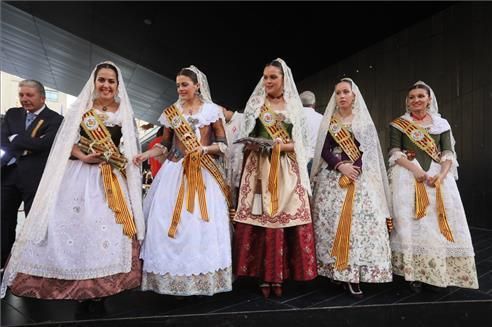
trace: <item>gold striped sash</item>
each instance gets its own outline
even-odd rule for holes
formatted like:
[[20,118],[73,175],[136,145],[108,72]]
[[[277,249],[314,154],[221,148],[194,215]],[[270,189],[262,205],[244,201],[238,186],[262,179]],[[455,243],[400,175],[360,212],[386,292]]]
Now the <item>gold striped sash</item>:
[[330,121],[329,132],[333,138],[341,148],[345,152],[352,162],[358,160],[361,154],[350,132],[340,123],[338,121],[333,115]]
[[[113,165],[107,162],[105,162],[99,165],[103,179],[103,185],[107,202],[109,207],[115,214],[115,222],[123,225],[123,233],[132,239],[136,234],[136,228],[134,220],[129,210],[123,193],[117,177],[113,171]],[[94,152],[93,145],[97,145],[96,150],[104,150],[103,155],[108,162],[111,157],[115,156],[119,158],[125,158],[119,151],[111,139],[111,135],[105,126],[101,121],[92,108],[86,113],[83,116],[81,125],[91,140],[90,146],[85,146],[81,143],[79,146],[81,150],[90,153]],[[124,166],[126,165],[126,157],[123,168],[117,167],[124,175]]]
[[[335,269],[340,271],[348,268],[348,262],[350,243],[350,234],[352,218],[353,201],[355,194],[355,182],[343,174],[339,180],[339,186],[347,189],[347,191],[340,216],[334,243],[330,254],[336,258],[335,265]],[[333,115],[330,120],[329,133],[341,148],[345,152],[352,162],[354,162],[360,158],[361,154],[350,133]]]
[[195,194],[198,193],[198,197],[201,215],[203,221],[208,221],[208,217],[205,194],[205,187],[203,177],[201,171],[202,166],[207,169],[216,180],[227,201],[229,208],[232,208],[232,201],[229,187],[216,164],[209,154],[202,155],[194,150],[201,145],[191,127],[175,105],[172,105],[165,109],[164,113],[170,123],[176,135],[185,147],[186,154],[183,164],[183,174],[180,187],[173,214],[171,225],[168,232],[168,236],[174,238],[181,218],[181,211],[184,200],[185,178],[186,177],[188,186],[187,205],[187,211],[191,213],[194,211],[194,204]]
[[[432,158],[435,162],[440,163],[440,153],[437,145],[434,140],[425,129],[406,119],[400,117],[391,122],[391,125],[399,130],[406,135],[411,141]],[[438,222],[441,234],[450,242],[454,242],[454,240],[450,227],[448,223],[443,201],[441,186],[439,182],[435,183],[436,193],[436,202],[438,217]],[[426,210],[430,203],[427,194],[424,183],[415,181],[415,213],[416,219],[422,219],[426,214]]]
[[429,200],[428,195],[425,188],[424,182],[419,182],[415,179],[415,213],[416,219],[420,219],[423,218],[426,214],[427,208],[430,204]]
[[347,193],[343,205],[338,225],[334,243],[330,254],[336,258],[335,269],[340,271],[346,269],[348,266],[348,262],[350,242],[350,235],[352,216],[353,201],[355,193],[355,183],[346,176],[342,175],[339,180],[340,187],[347,188]]
[[131,214],[128,209],[122,190],[116,175],[114,174],[112,166],[107,163],[102,163],[100,166],[103,179],[104,189],[108,205],[115,214],[116,222],[123,225],[123,233],[131,238],[136,235],[136,227]]
[[[275,112],[273,112],[266,102],[262,107],[260,112],[259,119],[273,140],[280,138],[283,143],[289,143],[291,140],[289,135],[280,121],[277,121]],[[271,157],[271,162],[268,185],[268,190],[271,194],[271,216],[274,216],[278,210],[278,176],[280,164],[280,144],[275,144],[272,150]],[[296,161],[295,152],[288,152],[287,156],[292,160]]]
[[[262,107],[259,116],[260,120],[270,136],[274,141],[277,137],[281,139],[283,143],[287,143],[291,142],[290,136],[284,127],[281,122],[276,120],[276,113],[271,110],[269,106],[265,103]],[[287,154],[292,160],[296,160],[295,153],[293,152],[288,152]]]
[[91,109],[83,115],[81,126],[90,138],[90,143],[86,138],[82,136],[78,144],[81,150],[86,153],[101,152],[103,156],[102,159],[110,163],[115,168],[121,171],[125,175],[124,170],[128,161],[125,156],[121,154],[111,138],[111,135],[107,128],[96,113],[94,109]]
[[399,130],[409,137],[410,140],[433,159],[435,162],[440,163],[440,154],[437,146],[434,140],[425,129],[408,120],[399,117],[390,123],[391,125]]
[[441,185],[439,181],[435,183],[436,193],[436,201],[438,216],[438,222],[441,234],[450,242],[454,242],[454,240],[450,227],[448,223],[442,195]]

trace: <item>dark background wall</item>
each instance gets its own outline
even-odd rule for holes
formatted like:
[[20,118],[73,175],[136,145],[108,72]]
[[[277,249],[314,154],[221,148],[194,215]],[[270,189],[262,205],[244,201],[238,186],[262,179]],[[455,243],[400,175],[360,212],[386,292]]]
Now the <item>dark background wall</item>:
[[[298,83],[299,92],[310,89],[317,95],[317,110],[323,113],[337,80],[345,76],[350,77],[357,83],[367,104],[379,133],[381,143],[384,153],[388,149],[389,137],[389,121],[404,113],[406,91],[408,87],[418,80],[423,80],[433,88],[437,98],[440,114],[450,122],[457,143],[456,149],[460,165],[458,184],[470,226],[492,228],[492,25],[492,3],[481,2],[456,4],[423,21],[332,66]],[[346,42],[350,42],[350,37],[343,36],[343,25],[339,34],[329,38],[331,51],[335,51]]]

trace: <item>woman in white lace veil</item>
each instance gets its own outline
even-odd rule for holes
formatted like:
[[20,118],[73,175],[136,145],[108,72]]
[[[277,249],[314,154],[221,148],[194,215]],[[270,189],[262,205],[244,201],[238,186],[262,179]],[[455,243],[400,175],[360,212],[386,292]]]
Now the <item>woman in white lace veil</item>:
[[256,144],[246,144],[244,156],[245,160],[239,191],[238,207],[236,215],[234,250],[235,261],[234,270],[235,275],[254,277],[260,279],[260,287],[264,296],[269,297],[272,290],[279,297],[282,293],[282,283],[288,279],[307,281],[316,277],[316,262],[314,254],[314,240],[308,196],[311,191],[307,171],[306,152],[309,143],[306,123],[304,119],[302,104],[290,69],[282,59],[276,59],[265,66],[262,77],[248,101],[244,113],[244,118],[241,128],[242,137],[253,137],[264,140],[275,141],[273,149],[260,149]]
[[[316,238],[316,248],[318,263],[318,274],[336,280],[345,282],[344,285],[354,297],[364,296],[358,283],[363,282],[379,283],[392,281],[391,260],[388,233],[386,225],[390,218],[390,197],[386,171],[377,132],[359,88],[350,78],[344,78],[338,83],[328,104],[319,131],[311,175],[313,186],[313,219]],[[342,148],[337,140],[344,133],[354,141],[351,148]],[[353,150],[357,155],[348,156]],[[339,243],[343,245],[340,249],[344,249],[339,251]]]
[[6,287],[10,285],[12,293],[22,296],[52,299],[76,299],[99,298],[139,286],[141,275],[138,256],[139,246],[138,240],[142,240],[145,233],[141,197],[142,192],[140,170],[132,165],[126,165],[126,178],[116,169],[109,168],[110,179],[120,184],[113,189],[122,192],[115,210],[121,210],[125,207],[128,213],[125,222],[132,230],[124,233],[122,223],[117,221],[116,212],[109,208],[102,181],[101,154],[84,154],[77,144],[81,135],[89,136],[81,127],[84,115],[92,109],[109,132],[117,148],[121,138],[123,142],[121,151],[128,161],[138,152],[139,146],[133,113],[121,72],[117,66],[110,62],[103,62],[96,66],[85,86],[66,114],[54,142],[30,212],[14,245],[2,284],[2,296],[5,296]]
[[[195,65],[180,70],[176,77],[177,90],[179,97],[174,107],[166,108],[159,120],[164,127],[164,131],[161,143],[134,158],[134,163],[138,165],[149,158],[164,154],[166,159],[154,180],[144,201],[144,213],[147,223],[147,231],[141,254],[144,261],[142,283],[142,290],[151,290],[157,293],[180,296],[209,295],[232,290],[230,222],[226,198],[221,188],[221,179],[214,175],[203,165],[193,167],[193,160],[201,161],[197,157],[208,156],[219,167],[218,162],[228,148],[224,128],[224,117],[222,109],[212,101],[206,76]],[[184,127],[180,117],[185,119],[192,130],[183,133],[194,135],[200,144],[196,149],[188,149],[177,134]],[[175,108],[172,118],[168,118],[167,114],[171,108]]]
[[[431,87],[420,80],[409,88],[406,100],[407,109],[405,114],[390,123],[390,132],[389,174],[393,205],[395,231],[391,235],[392,256],[394,273],[405,277],[410,283],[412,290],[420,293],[423,283],[439,287],[456,286],[470,288],[478,288],[478,284],[473,247],[464,209],[456,182],[458,164],[455,149],[455,141],[449,124],[438,112],[437,99]],[[430,150],[423,150],[418,141],[427,143],[427,149],[435,149],[434,153]]]

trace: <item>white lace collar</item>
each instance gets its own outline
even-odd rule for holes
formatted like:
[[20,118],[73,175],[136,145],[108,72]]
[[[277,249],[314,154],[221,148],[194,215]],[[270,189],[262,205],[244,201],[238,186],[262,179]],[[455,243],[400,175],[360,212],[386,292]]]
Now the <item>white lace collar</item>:
[[[451,128],[447,120],[441,117],[437,114],[431,113],[429,113],[432,119],[432,124],[426,127],[425,127],[430,134],[435,134],[433,135],[441,134],[451,129]],[[400,117],[409,121],[413,122],[413,120],[410,115],[409,113],[406,113]]]
[[[196,127],[200,128],[211,124],[215,122],[221,118],[221,110],[217,104],[211,103],[204,103],[198,112],[192,115],[186,114],[187,113],[182,113],[185,118],[191,117],[195,120],[197,120]],[[172,126],[163,112],[159,118],[159,122],[166,127],[171,128]]]
[[103,122],[104,120],[104,125],[110,127],[117,126],[115,125],[120,126],[122,125],[122,121],[119,109],[115,112],[105,111],[103,111],[99,109],[95,109],[95,110],[100,117],[104,117]]

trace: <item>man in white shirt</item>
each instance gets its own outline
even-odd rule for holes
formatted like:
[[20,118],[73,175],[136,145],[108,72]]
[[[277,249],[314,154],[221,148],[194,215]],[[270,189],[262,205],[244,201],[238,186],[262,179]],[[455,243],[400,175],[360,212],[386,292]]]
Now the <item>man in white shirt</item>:
[[226,120],[225,129],[227,139],[228,147],[225,157],[226,179],[231,189],[233,196],[233,203],[235,204],[237,200],[237,191],[239,187],[241,174],[243,154],[243,144],[233,144],[239,137],[239,132],[243,118],[243,114],[236,111],[236,112],[229,110],[223,107],[223,112]]
[[314,156],[315,148],[319,129],[322,119],[323,115],[315,111],[316,98],[313,92],[309,91],[305,91],[300,94],[300,97],[303,105],[309,134],[310,146],[308,152],[308,171],[310,172],[312,164],[312,160]]

